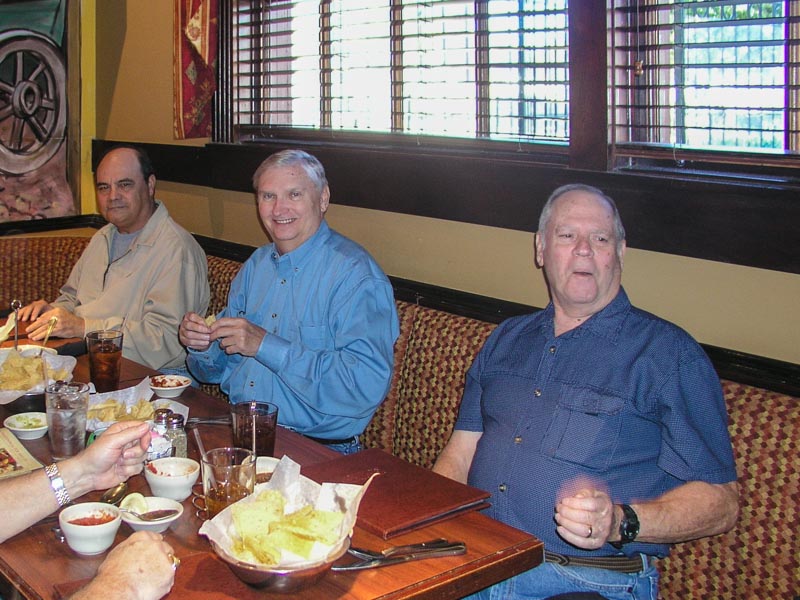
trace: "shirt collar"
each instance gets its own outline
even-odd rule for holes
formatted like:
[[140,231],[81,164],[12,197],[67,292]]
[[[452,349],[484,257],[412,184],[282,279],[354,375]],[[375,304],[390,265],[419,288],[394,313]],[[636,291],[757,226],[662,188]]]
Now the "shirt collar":
[[331,233],[330,229],[325,220],[322,220],[318,229],[312,236],[297,248],[287,253],[282,255],[278,253],[277,249],[273,243],[270,255],[274,263],[287,262],[293,267],[297,268],[302,266],[315,254],[317,249],[324,245],[329,240]]
[[[624,288],[620,286],[619,292],[611,302],[580,325],[565,333],[564,336],[578,336],[590,334],[605,337],[614,342],[618,336],[624,320],[622,316],[630,311],[632,307]],[[545,310],[546,317],[542,322],[550,328],[550,335],[552,335],[555,312],[554,306],[551,301]]]

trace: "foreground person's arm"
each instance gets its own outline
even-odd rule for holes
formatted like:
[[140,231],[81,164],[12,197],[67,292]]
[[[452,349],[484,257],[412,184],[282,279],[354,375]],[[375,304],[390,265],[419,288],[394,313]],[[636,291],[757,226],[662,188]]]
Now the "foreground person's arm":
[[112,550],[99,568],[96,577],[85,587],[72,596],[72,600],[104,600],[110,598],[130,600],[157,600],[169,592],[174,582],[175,568],[172,562],[173,549],[159,534],[146,531],[140,531],[133,534],[123,542]]
[[[73,500],[92,490],[107,488],[126,480],[142,470],[144,458],[150,439],[149,426],[144,423],[131,421],[117,423],[111,427],[90,446],[78,455],[57,463],[58,470],[68,495]],[[4,517],[0,522],[0,543],[22,531],[59,508],[50,480],[42,469],[31,473],[0,482],[0,508]]]

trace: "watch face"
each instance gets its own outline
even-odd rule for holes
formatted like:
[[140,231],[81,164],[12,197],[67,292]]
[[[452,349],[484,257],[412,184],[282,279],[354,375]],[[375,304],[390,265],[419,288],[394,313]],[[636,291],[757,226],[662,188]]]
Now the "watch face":
[[634,510],[628,505],[622,505],[624,516],[620,524],[620,535],[622,543],[628,543],[634,541],[639,532],[639,522],[638,517]]

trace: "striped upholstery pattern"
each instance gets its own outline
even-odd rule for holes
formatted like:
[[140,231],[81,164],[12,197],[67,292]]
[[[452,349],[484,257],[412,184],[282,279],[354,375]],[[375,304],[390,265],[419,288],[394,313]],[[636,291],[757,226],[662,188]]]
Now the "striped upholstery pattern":
[[416,317],[402,364],[395,360],[395,368],[400,370],[400,384],[397,395],[393,454],[426,468],[431,468],[450,436],[458,412],[467,372],[474,358],[495,325],[420,306]]
[[24,305],[38,299],[55,300],[61,287],[66,281],[74,265],[89,242],[89,237],[33,237],[27,238],[9,237],[0,239],[0,309],[9,309],[12,300],[17,299]]
[[796,398],[723,379],[723,389],[730,418],[729,427],[736,459],[740,492],[740,518],[733,530],[723,535],[675,545],[670,556],[659,565],[662,576],[660,595],[665,600],[729,600],[750,599],[793,600],[800,596],[800,544],[797,525],[800,515],[800,401]]
[[394,447],[396,410],[400,385],[401,370],[396,366],[404,362],[413,326],[419,307],[415,304],[398,300],[396,304],[398,315],[400,332],[394,346],[394,361],[395,367],[387,396],[378,409],[361,437],[362,443],[366,448],[378,448],[392,452]]
[[[741,518],[732,533],[676,545],[670,557],[658,565],[662,574],[661,595],[662,600],[734,600],[756,598],[791,600],[800,597],[800,545],[797,534],[797,522],[800,515],[800,399],[730,381],[722,381],[730,418],[730,429],[738,468],[741,498]],[[495,325],[403,302],[397,301],[401,332],[395,346],[395,368],[388,396],[363,435],[365,446],[384,448],[405,459],[430,468],[451,434],[462,394],[466,371]],[[0,238],[0,308],[5,308],[15,296],[25,302],[41,297],[54,298],[89,239],[69,236],[41,238]],[[235,261],[208,256],[211,297],[209,312],[219,312],[226,304],[229,285],[242,264]],[[216,386],[204,386],[206,391],[222,397]]]
[[228,295],[231,283],[234,278],[238,273],[243,263],[233,260],[209,255],[207,256],[209,283],[210,289],[210,299],[207,314],[217,314],[227,306]]
[[[207,311],[208,315],[217,314],[227,306],[228,295],[232,281],[241,268],[243,263],[234,260],[208,255],[207,257],[210,294],[209,306]],[[220,398],[227,401],[227,397],[217,384],[201,384],[201,389],[210,395]]]

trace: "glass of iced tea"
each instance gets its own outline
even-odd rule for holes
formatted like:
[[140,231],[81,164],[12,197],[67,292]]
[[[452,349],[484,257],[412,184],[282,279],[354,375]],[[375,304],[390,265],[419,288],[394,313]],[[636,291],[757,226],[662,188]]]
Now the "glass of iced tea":
[[201,463],[203,489],[207,518],[211,519],[228,506],[240,500],[253,492],[256,472],[256,458],[252,451],[241,448],[224,447],[210,450],[203,455]]
[[234,446],[249,449],[257,456],[273,457],[274,453],[276,430],[278,418],[278,407],[274,404],[267,402],[248,401],[231,405],[231,411]]
[[123,332],[114,330],[100,330],[87,333],[86,338],[90,370],[90,378],[97,392],[102,393],[117,390],[119,385],[123,340]]

